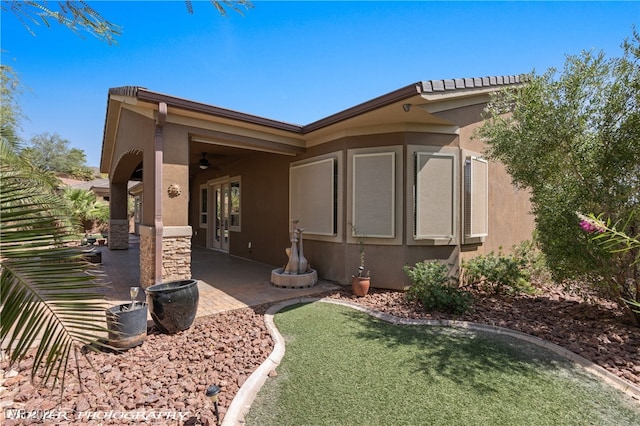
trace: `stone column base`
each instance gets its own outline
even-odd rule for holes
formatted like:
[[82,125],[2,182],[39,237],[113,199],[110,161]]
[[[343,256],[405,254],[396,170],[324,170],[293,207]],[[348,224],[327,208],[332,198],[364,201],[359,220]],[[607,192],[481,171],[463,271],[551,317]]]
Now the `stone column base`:
[[144,289],[156,283],[177,280],[191,279],[191,236],[192,231],[190,226],[176,227],[163,227],[162,260],[162,277],[156,280],[155,273],[155,228],[140,225],[140,284]]
[[111,250],[124,250],[129,248],[129,222],[125,219],[111,219],[109,222],[109,230],[108,245]]

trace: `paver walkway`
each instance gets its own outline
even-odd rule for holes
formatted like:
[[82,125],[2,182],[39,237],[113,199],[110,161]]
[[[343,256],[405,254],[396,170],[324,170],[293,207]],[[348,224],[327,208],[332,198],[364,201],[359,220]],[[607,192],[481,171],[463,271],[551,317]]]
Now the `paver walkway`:
[[[271,271],[276,267],[218,252],[196,247],[192,248],[192,278],[197,280],[200,298],[197,317],[209,315],[224,311],[282,301],[295,298],[315,295],[340,287],[332,283],[320,280],[314,287],[299,289],[287,289],[275,287],[270,284]],[[106,247],[95,247],[102,252],[102,268],[111,285],[107,294],[108,302],[114,304],[123,303],[129,300],[129,286],[139,286],[139,239],[131,234],[129,250],[110,250]],[[142,289],[137,300],[144,300]]]

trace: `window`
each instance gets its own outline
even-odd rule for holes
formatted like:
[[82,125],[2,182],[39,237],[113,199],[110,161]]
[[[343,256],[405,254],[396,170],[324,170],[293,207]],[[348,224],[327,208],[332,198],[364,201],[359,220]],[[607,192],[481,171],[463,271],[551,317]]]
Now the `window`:
[[460,198],[461,194],[460,181],[460,149],[456,147],[421,145],[407,145],[406,160],[408,170],[406,178],[406,195],[407,199],[406,218],[407,224],[405,237],[408,245],[457,245],[460,240]]
[[240,229],[240,221],[241,203],[240,180],[232,180],[230,183],[230,192],[229,209],[230,229],[237,231],[241,230]]
[[395,234],[396,162],[396,152],[374,152],[370,153],[354,154],[352,158],[352,212],[351,223],[353,227],[360,235],[364,235],[369,238],[394,238]]
[[474,156],[468,156],[465,161],[464,178],[464,231],[465,243],[473,244],[482,242],[488,234],[488,162],[484,159]]
[[305,229],[305,235],[326,236],[336,236],[338,231],[338,159],[335,155],[327,158],[290,166],[290,220],[300,220],[300,226]]
[[414,152],[414,239],[419,240],[443,240],[450,241],[454,239],[456,231],[455,180],[455,155],[446,153],[432,152]]
[[208,192],[207,185],[201,185],[200,188],[200,228],[207,228],[208,210]]

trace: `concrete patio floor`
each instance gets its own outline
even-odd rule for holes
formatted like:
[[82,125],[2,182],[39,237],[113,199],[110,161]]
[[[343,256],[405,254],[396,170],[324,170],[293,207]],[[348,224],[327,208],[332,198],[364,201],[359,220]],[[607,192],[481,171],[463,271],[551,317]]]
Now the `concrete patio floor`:
[[[197,247],[192,247],[192,278],[198,280],[199,302],[197,317],[210,315],[220,312],[315,295],[341,287],[333,283],[321,280],[314,286],[309,288],[295,289],[278,288],[270,284],[271,270],[277,267],[231,256],[224,253]],[[109,304],[117,304],[129,301],[129,287],[139,285],[139,238],[130,234],[129,250],[111,250],[107,247],[95,247],[103,253],[101,267],[110,286],[106,295]],[[142,288],[137,300],[144,301],[144,295]],[[283,263],[286,261],[283,248]]]

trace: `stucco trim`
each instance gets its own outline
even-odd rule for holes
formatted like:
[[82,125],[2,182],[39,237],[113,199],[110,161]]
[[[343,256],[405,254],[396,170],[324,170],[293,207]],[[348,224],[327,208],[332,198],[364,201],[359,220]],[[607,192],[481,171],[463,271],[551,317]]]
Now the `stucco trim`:
[[192,226],[163,226],[163,232],[162,236],[169,238],[188,237],[192,237]]
[[[163,228],[162,237],[172,238],[185,237],[192,237],[192,226],[164,226]],[[139,232],[140,236],[152,237],[156,236],[154,227],[147,225],[139,225]]]

